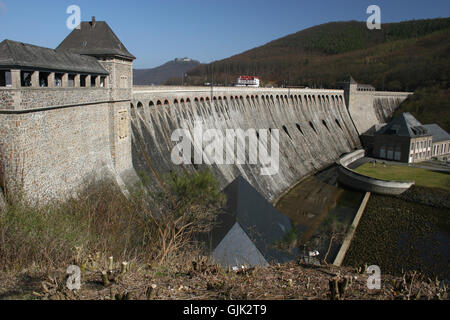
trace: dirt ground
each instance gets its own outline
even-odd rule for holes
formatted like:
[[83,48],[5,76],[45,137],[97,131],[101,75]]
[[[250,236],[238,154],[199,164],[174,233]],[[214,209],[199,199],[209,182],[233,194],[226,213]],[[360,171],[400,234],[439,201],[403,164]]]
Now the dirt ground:
[[[322,300],[335,299],[348,300],[437,299],[448,299],[448,290],[444,284],[417,273],[407,273],[403,277],[381,276],[381,289],[368,289],[367,283],[368,275],[363,268],[339,268],[331,266],[313,266],[294,262],[282,265],[274,265],[263,268],[258,267],[238,270],[224,270],[218,266],[194,261],[191,266],[182,267],[177,271],[169,271],[162,268],[152,268],[148,266],[131,266],[124,275],[119,269],[107,273],[109,283],[105,283],[102,274],[99,270],[84,270],[81,275],[81,290],[71,291],[66,288],[67,276],[64,271],[41,273],[24,273],[13,276],[5,274],[0,274],[0,299],[15,300],[172,300]],[[334,279],[339,285],[341,294],[329,294]]]

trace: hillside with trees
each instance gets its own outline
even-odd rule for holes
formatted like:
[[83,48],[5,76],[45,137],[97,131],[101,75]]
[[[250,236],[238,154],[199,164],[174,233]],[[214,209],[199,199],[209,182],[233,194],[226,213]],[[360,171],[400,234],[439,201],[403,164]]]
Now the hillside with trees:
[[[346,79],[350,73],[358,82],[371,84],[379,90],[396,91],[415,91],[420,88],[424,89],[418,95],[408,100],[400,110],[411,111],[421,122],[439,122],[446,131],[450,129],[448,121],[443,118],[449,100],[448,79],[450,72],[450,18],[438,18],[439,19],[415,20],[396,23],[383,24],[381,30],[369,30],[364,22],[333,22],[306,29],[226,59],[205,65],[201,65],[188,72],[188,84],[202,84],[209,81],[213,70],[215,83],[230,85],[234,83],[239,75],[256,75],[260,77],[263,86],[307,86],[311,88],[339,88],[339,82]],[[432,110],[434,116],[428,113]],[[433,95],[430,100],[429,94]]]
[[187,58],[178,58],[168,62],[158,67],[149,69],[133,69],[133,79],[134,85],[159,85],[164,84],[170,79],[174,79],[178,80],[181,84],[183,78],[186,72],[201,64],[198,61]]

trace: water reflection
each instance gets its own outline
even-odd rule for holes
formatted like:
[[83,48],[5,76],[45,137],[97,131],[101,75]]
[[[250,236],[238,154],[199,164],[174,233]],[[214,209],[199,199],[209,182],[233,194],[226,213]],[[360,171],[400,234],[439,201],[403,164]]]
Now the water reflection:
[[306,179],[297,186],[277,203],[277,209],[291,219],[292,223],[296,225],[298,229],[298,235],[297,246],[301,248],[306,248],[307,251],[314,250],[318,250],[320,254],[318,258],[322,260],[326,257],[327,263],[332,263],[340,247],[344,236],[352,222],[355,215],[363,198],[364,193],[346,189],[338,185],[337,178],[337,168],[334,166]]

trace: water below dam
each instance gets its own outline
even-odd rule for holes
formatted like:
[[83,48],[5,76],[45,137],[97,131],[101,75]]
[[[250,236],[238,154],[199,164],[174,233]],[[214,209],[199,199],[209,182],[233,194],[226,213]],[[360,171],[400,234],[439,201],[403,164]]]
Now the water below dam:
[[364,196],[364,192],[351,190],[338,185],[337,178],[337,166],[332,166],[324,170],[303,180],[279,201],[276,207],[282,213],[289,217],[298,230],[297,239],[297,246],[308,251],[318,250],[319,254],[318,259],[322,260],[326,257],[327,263],[333,263],[343,241],[344,236],[348,230],[356,214]]

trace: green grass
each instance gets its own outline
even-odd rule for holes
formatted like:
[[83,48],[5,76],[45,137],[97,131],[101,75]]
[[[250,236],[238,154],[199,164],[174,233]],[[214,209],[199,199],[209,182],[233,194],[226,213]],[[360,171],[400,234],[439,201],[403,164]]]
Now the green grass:
[[370,163],[365,163],[365,164],[356,169],[356,172],[375,178],[385,180],[408,181],[415,181],[416,185],[420,186],[445,189],[450,191],[450,174],[441,173],[419,168],[394,165],[386,165],[386,168],[381,164],[374,165]]

